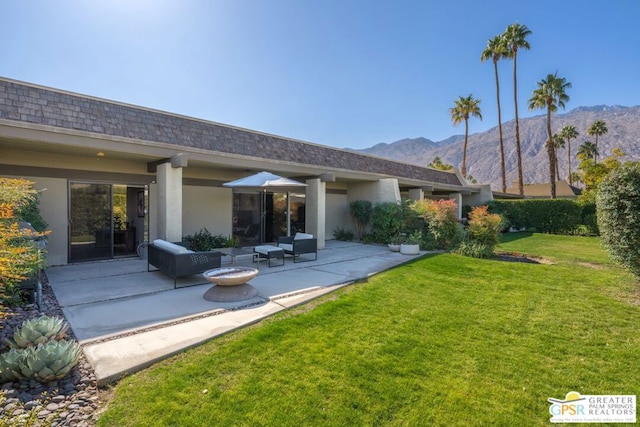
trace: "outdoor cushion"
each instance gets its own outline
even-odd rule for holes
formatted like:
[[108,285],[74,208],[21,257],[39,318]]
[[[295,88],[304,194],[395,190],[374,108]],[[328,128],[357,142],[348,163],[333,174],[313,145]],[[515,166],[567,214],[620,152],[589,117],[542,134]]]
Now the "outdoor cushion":
[[279,247],[286,251],[291,252],[293,251],[293,244],[283,243],[279,243]]
[[162,249],[175,255],[185,253],[191,252],[186,247],[175,244],[161,239],[157,239],[153,241],[154,245]]
[[313,239],[313,234],[303,233],[296,233],[296,234],[291,241],[291,237],[283,237],[279,239],[278,246],[285,250],[287,252],[293,252],[293,240],[300,240]]
[[305,239],[311,239],[313,238],[313,234],[312,234],[297,232],[294,238],[294,240]]
[[280,247],[269,245],[260,245],[262,246],[258,246],[254,247],[254,252],[260,253],[266,256],[269,252],[282,250],[282,248]]

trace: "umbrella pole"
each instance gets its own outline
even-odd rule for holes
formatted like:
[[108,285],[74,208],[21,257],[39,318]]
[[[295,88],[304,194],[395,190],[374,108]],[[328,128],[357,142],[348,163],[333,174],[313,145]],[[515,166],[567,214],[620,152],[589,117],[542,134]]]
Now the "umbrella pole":
[[290,193],[291,192],[287,191],[287,200],[286,209],[287,215],[286,213],[287,225],[286,223],[287,228],[286,232],[286,236],[290,236],[291,234],[291,212],[290,197]]
[[261,226],[260,239],[260,243],[263,244],[267,241],[265,239],[266,235],[266,213],[267,215],[266,208],[266,189],[264,189],[262,193],[261,214]]

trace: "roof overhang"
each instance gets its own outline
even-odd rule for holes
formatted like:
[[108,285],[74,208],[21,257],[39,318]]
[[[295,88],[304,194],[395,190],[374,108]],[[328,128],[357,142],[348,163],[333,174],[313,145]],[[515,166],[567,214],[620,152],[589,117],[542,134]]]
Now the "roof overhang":
[[374,181],[387,178],[397,179],[401,188],[421,188],[427,191],[436,191],[470,193],[473,189],[453,185],[433,183],[413,179],[368,172],[297,163],[214,151],[198,148],[89,132],[10,120],[0,119],[0,148],[58,154],[64,156],[75,156],[95,158],[98,153],[106,159],[113,159],[143,162],[147,165],[147,173],[154,173],[158,164],[169,162],[175,167],[213,169],[238,177],[251,173],[268,169],[288,177],[318,177],[324,182],[347,181]]

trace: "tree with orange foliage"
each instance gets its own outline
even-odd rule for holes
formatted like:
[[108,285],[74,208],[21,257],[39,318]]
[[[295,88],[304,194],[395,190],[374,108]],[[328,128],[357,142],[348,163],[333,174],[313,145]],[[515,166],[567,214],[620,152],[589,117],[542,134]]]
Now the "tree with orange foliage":
[[42,233],[20,227],[16,212],[30,203],[37,197],[37,191],[33,187],[33,182],[21,179],[0,178],[0,312],[4,311],[3,308],[18,301],[21,282],[37,274],[45,266],[45,258],[42,250],[35,245],[34,239],[46,235],[46,232]]

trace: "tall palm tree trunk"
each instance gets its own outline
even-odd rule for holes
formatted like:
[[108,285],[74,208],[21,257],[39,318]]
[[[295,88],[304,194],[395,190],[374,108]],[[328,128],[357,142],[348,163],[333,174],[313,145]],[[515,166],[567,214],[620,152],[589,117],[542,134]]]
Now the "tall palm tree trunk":
[[595,144],[594,161],[594,165],[598,164],[597,163],[598,147],[598,135],[596,132],[595,137]]
[[552,107],[548,106],[547,111],[547,129],[549,141],[547,147],[549,159],[550,186],[551,190],[551,198],[554,199],[556,198],[556,183],[555,152],[554,145],[552,140],[551,123],[550,124],[551,116],[551,108]]
[[496,85],[497,106],[499,135],[499,143],[500,153],[502,188],[502,192],[505,193],[507,188],[506,181],[505,152],[504,152],[503,135],[501,121],[502,123],[501,116],[500,93],[498,71],[497,61],[494,60],[494,66]]
[[465,118],[465,137],[463,149],[463,159],[461,171],[464,178],[466,178],[466,156],[467,152],[468,134],[468,119]]
[[556,173],[555,175],[558,180],[560,179],[559,165],[558,156],[558,151],[559,149],[554,146],[554,150],[555,164]]
[[513,60],[514,67],[513,68],[514,90],[515,119],[516,148],[517,152],[518,179],[519,183],[519,194],[524,196],[524,190],[522,160],[519,127],[518,105],[517,90],[517,51],[514,51]]
[[568,179],[569,185],[572,185],[572,174],[571,159],[571,155],[570,138],[567,138],[567,146],[568,172]]

